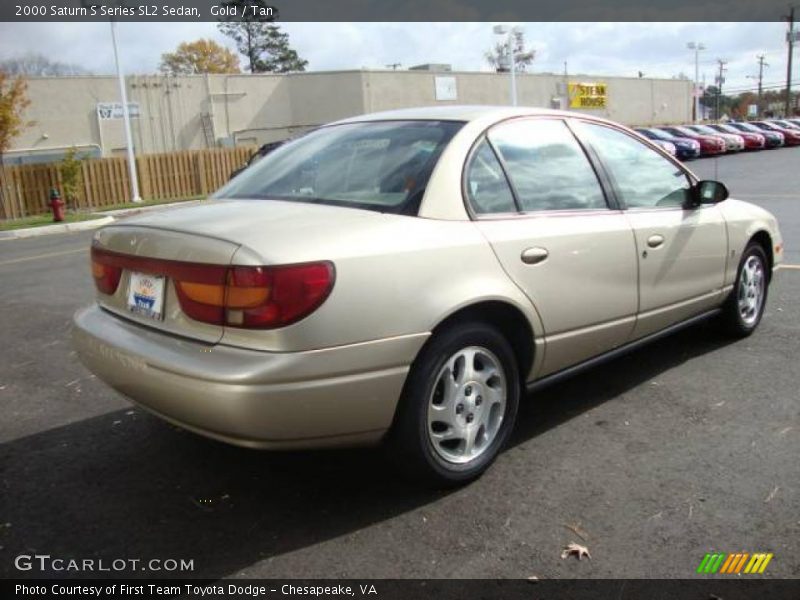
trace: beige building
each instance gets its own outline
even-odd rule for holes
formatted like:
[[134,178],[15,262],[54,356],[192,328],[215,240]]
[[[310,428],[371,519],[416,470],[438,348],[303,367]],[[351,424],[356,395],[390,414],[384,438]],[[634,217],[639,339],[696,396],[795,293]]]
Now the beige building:
[[[356,70],[289,74],[223,75],[173,77],[155,76],[131,76],[127,78],[128,98],[132,112],[132,132],[136,153],[153,153],[227,145],[257,144],[282,139],[332,120],[386,109],[439,104],[507,104],[509,100],[509,74],[415,70],[381,71]],[[96,157],[124,154],[125,139],[117,78],[109,76],[32,78],[28,81],[31,104],[24,118],[36,122],[14,141],[5,163],[36,162],[58,159],[72,145]],[[603,95],[599,106],[585,111],[632,125],[684,122],[691,119],[691,83],[685,80],[608,77],[581,75],[569,76],[569,87],[563,75],[523,74],[517,78],[519,104],[540,107],[568,107],[570,90],[574,94],[578,83]]]

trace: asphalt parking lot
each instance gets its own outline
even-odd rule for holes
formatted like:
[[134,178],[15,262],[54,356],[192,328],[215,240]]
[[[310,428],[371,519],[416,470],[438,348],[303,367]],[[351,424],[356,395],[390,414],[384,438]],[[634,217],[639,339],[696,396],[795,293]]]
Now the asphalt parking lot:
[[[94,296],[86,256],[90,232],[0,242],[0,344],[3,348],[0,375],[0,574],[4,577],[43,576],[14,569],[16,555],[37,553],[66,558],[192,559],[195,577],[404,577],[691,578],[706,551],[775,553],[764,577],[800,577],[800,368],[800,269],[778,272],[761,327],[751,338],[735,342],[722,337],[709,325],[695,327],[530,397],[523,405],[513,443],[484,478],[465,488],[445,493],[417,489],[395,474],[376,449],[275,454],[233,448],[181,431],[134,408],[92,376],[76,360],[68,339],[72,313]],[[800,264],[800,147],[694,161],[688,165],[701,176],[725,181],[734,196],[762,205],[780,217],[788,263]],[[561,550],[572,541],[588,546],[592,560],[560,559]],[[132,572],[117,574],[154,577],[186,574]]]

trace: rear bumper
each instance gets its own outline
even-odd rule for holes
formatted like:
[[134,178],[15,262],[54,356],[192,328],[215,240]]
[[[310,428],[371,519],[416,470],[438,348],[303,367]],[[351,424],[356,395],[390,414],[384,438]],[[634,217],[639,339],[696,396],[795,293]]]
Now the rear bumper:
[[74,319],[73,343],[83,363],[101,379],[136,403],[168,421],[203,435],[240,446],[263,448],[304,448],[375,443],[379,441],[391,423],[410,364],[429,335],[425,333],[312,351],[288,353],[263,352],[187,340],[126,321],[94,305],[76,312]]

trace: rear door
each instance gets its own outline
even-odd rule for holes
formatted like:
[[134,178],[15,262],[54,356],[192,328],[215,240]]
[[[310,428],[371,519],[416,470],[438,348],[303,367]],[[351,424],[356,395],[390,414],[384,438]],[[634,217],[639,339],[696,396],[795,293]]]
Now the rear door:
[[539,376],[560,370],[625,343],[632,332],[637,305],[637,269],[634,240],[630,225],[621,212],[609,206],[597,175],[582,148],[563,120],[550,118],[531,118],[507,121],[492,128],[473,150],[465,172],[466,194],[478,227],[491,244],[505,271],[528,296],[538,311],[545,329],[545,355]]
[[595,150],[613,184],[615,193],[635,234],[639,269],[639,314],[633,338],[639,338],[717,306],[721,298],[727,255],[727,238],[726,225],[720,209],[715,205],[704,205],[687,209],[692,181],[686,171],[676,162],[653,150],[621,129],[600,123],[576,122],[572,125],[580,137]]

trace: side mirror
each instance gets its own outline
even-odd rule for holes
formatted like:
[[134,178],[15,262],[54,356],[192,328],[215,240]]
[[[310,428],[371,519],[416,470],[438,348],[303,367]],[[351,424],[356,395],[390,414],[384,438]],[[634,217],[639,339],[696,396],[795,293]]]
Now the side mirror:
[[694,204],[697,206],[704,204],[715,204],[723,201],[728,198],[729,194],[727,187],[723,184],[719,182],[711,180],[704,180],[698,182],[694,187]]

